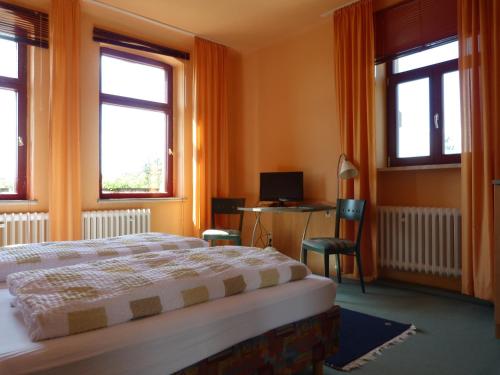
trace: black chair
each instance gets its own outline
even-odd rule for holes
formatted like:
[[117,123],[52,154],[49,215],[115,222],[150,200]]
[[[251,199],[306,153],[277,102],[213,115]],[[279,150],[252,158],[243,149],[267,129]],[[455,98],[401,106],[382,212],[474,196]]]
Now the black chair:
[[[211,219],[211,225],[214,229],[208,229],[203,232],[202,236],[205,241],[210,241],[213,247],[214,241],[221,240],[226,240],[233,241],[237,246],[241,246],[241,234],[244,212],[237,209],[239,207],[245,207],[245,198],[212,198]],[[216,228],[216,215],[240,215],[238,229],[232,229]]]
[[[341,272],[340,255],[348,255],[355,256],[360,277],[362,292],[365,293],[365,288],[362,270],[360,250],[360,244],[366,204],[366,200],[338,199],[336,207],[335,237],[320,237],[303,240],[302,245],[302,258],[304,263],[307,264],[307,252],[312,251],[323,254],[324,258],[324,273],[325,277],[329,277],[329,255],[336,254],[337,276],[338,283],[341,283]],[[350,240],[339,238],[340,220],[359,221],[357,234],[355,242]]]

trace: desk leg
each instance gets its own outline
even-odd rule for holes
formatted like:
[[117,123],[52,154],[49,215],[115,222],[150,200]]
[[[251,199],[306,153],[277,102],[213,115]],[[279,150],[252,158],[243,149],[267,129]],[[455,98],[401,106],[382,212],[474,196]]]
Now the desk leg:
[[255,243],[255,237],[257,228],[260,223],[260,220],[261,212],[257,212],[256,215],[256,219],[253,230],[251,243],[251,247],[253,247]]
[[[302,237],[302,241],[304,241],[306,237],[308,228],[312,214],[314,212],[309,212],[308,215],[305,227],[304,228],[303,234]],[[303,262],[302,255],[302,243],[301,241],[300,259],[301,262]]]

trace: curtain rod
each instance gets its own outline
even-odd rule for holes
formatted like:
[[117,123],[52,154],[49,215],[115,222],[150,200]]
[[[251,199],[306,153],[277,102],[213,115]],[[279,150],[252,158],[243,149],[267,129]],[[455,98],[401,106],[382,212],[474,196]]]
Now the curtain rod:
[[346,7],[359,1],[360,0],[352,0],[342,5],[329,10],[321,14],[320,17],[321,17],[325,18],[330,16],[336,11],[342,8]]
[[83,0],[83,2],[95,5],[110,10],[133,17],[140,20],[147,22],[166,29],[180,33],[186,35],[194,37],[198,35],[187,30],[165,23],[156,20],[127,10],[104,3],[98,0]]

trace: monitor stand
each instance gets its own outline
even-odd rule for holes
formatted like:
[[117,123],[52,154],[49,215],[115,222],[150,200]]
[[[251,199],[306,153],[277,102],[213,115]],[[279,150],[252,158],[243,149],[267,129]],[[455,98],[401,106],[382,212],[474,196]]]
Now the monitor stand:
[[279,199],[277,203],[276,201],[276,206],[279,207],[284,207],[286,206],[286,202],[288,202],[288,200],[286,199]]
[[276,202],[273,202],[271,205],[271,207],[285,207],[285,203],[288,201],[285,199],[280,199]]
[[277,201],[275,201],[270,204],[269,207],[286,207],[287,205],[286,203],[290,201],[286,199],[280,199]]

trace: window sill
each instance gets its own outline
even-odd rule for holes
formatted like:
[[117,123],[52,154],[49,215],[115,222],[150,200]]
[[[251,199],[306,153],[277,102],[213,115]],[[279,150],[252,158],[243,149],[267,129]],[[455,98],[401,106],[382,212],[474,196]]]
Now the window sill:
[[462,164],[458,163],[453,163],[451,164],[445,164],[423,165],[408,166],[394,167],[390,167],[378,168],[377,171],[380,172],[390,172],[403,171],[426,170],[432,170],[455,169],[460,169]]
[[38,204],[38,200],[0,200],[0,206],[5,205],[13,205],[26,206],[30,206],[36,204]]
[[127,203],[136,202],[134,203],[143,202],[180,202],[185,201],[189,198],[185,197],[166,197],[164,198],[119,198],[101,199],[97,199],[98,204],[99,203]]

